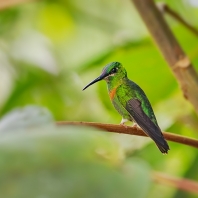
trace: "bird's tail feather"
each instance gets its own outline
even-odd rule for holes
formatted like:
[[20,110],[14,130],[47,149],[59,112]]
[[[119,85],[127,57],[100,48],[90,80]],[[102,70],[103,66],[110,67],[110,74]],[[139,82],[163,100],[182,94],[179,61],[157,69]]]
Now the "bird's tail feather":
[[170,150],[170,149],[165,139],[163,144],[159,143],[161,144],[158,143],[154,140],[157,146],[162,153],[167,154],[168,154],[168,150]]
[[142,109],[141,104],[141,102],[137,99],[132,99],[128,101],[126,105],[126,109],[130,114],[135,122],[139,125],[148,136],[151,137],[158,147],[161,152],[164,153],[168,153],[169,147],[165,139],[164,138],[160,128],[159,127],[159,126],[154,123],[145,113]]

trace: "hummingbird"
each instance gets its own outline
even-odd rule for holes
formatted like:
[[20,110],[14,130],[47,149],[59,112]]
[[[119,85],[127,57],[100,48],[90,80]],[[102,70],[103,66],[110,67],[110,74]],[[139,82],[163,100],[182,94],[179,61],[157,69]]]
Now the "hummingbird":
[[155,143],[159,149],[162,153],[167,154],[169,149],[168,144],[164,138],[160,128],[158,125],[154,112],[150,103],[146,95],[142,89],[134,82],[128,79],[126,70],[121,63],[117,62],[113,62],[106,65],[103,69],[101,75],[87,85],[82,89],[84,90],[93,84],[99,81],[104,80],[106,81],[110,98],[113,105],[118,112],[122,117],[121,123],[119,124],[124,125],[128,121],[134,122],[136,124],[144,131],[146,135],[150,137]]

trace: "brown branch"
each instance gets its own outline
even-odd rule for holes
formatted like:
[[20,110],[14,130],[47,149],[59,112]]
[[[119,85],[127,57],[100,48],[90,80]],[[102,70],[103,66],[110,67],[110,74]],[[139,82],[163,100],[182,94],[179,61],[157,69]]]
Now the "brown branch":
[[[135,127],[125,126],[110,124],[97,123],[89,122],[74,122],[60,121],[56,123],[59,126],[65,126],[69,125],[78,126],[86,126],[98,128],[105,131],[112,132],[120,133],[125,134],[143,136],[148,136],[139,128]],[[190,138],[183,136],[170,133],[166,132],[163,133],[163,134],[165,138],[166,139],[170,141],[171,141],[183,144],[197,148],[198,148],[198,140]]]
[[134,4],[146,25],[152,36],[169,65],[182,89],[184,97],[190,101],[194,107],[196,112],[198,113],[198,75],[192,65],[190,61],[178,43],[176,39],[168,26],[159,10],[157,8],[153,0],[131,0]]
[[161,11],[166,13],[170,15],[170,16],[178,21],[191,31],[191,32],[197,36],[198,36],[198,30],[194,27],[185,21],[178,13],[173,10],[167,5],[164,3],[160,3],[162,2],[158,3],[157,4],[157,5]]
[[194,181],[187,179],[179,178],[171,176],[168,175],[163,173],[157,172],[153,172],[153,176],[152,174],[154,181],[155,181],[159,183],[172,186],[177,188],[178,189],[190,192],[197,193],[198,193],[198,183],[195,181]]

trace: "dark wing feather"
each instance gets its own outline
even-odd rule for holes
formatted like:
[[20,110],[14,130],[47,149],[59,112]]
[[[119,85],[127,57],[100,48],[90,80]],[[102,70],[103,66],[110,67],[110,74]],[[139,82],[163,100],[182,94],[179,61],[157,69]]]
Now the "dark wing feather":
[[148,136],[152,138],[162,153],[167,153],[169,149],[169,147],[165,139],[164,138],[162,133],[159,127],[154,124],[150,118],[146,115],[142,109],[141,104],[141,102],[137,99],[132,99],[128,101],[126,105],[126,109],[131,115],[134,120],[143,130]]

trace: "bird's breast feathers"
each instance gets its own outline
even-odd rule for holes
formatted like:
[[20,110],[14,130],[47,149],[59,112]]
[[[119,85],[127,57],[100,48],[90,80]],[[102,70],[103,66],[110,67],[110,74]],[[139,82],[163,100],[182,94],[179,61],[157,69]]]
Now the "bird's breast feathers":
[[117,88],[116,86],[115,88],[114,88],[110,91],[109,92],[110,99],[113,100],[115,96]]

